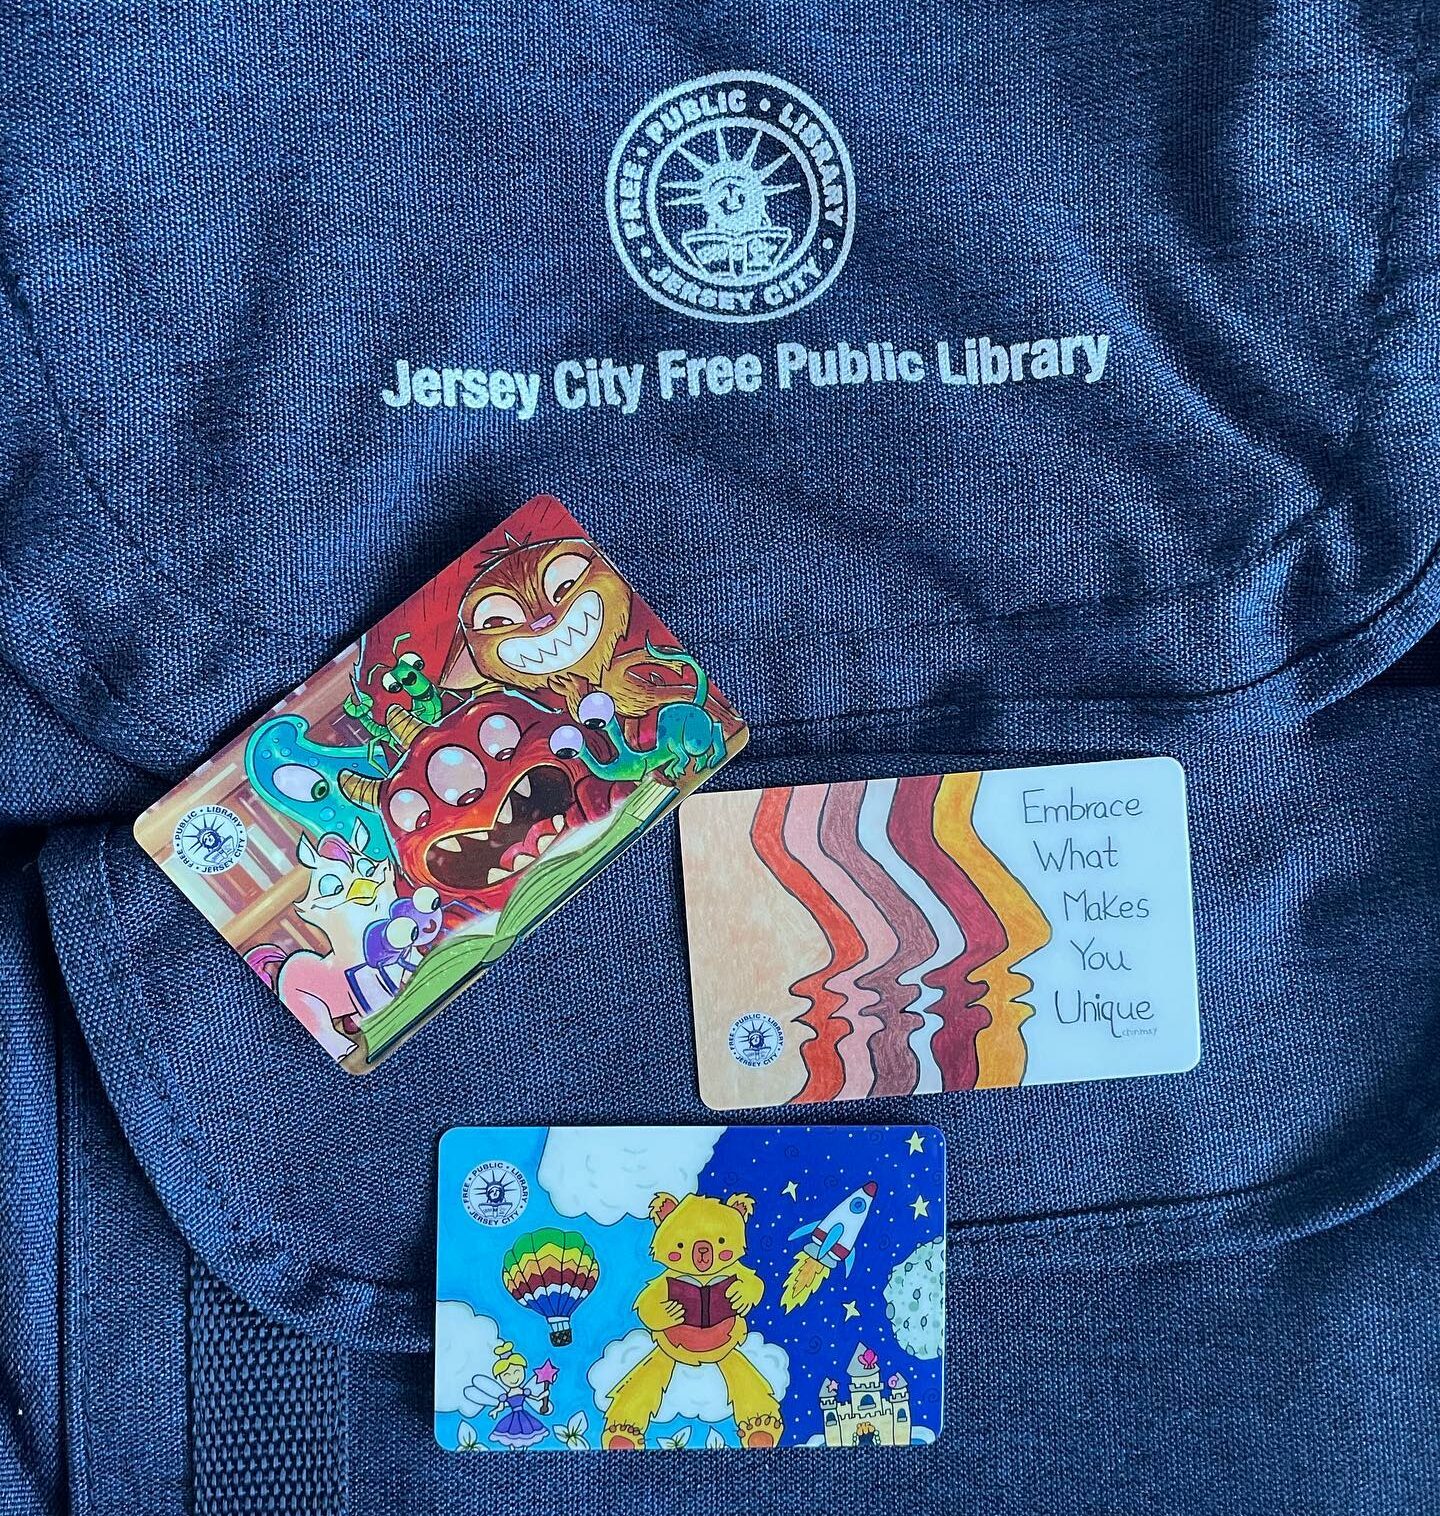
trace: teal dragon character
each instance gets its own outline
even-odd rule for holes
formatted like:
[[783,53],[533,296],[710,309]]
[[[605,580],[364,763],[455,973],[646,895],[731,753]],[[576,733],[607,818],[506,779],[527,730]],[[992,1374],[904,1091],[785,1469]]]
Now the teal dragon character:
[[364,854],[379,862],[393,857],[385,828],[373,825],[372,813],[354,804],[343,792],[338,778],[344,769],[381,781],[389,772],[376,758],[373,743],[365,746],[333,746],[317,742],[309,736],[309,723],[296,715],[280,715],[267,720],[255,729],[246,746],[243,763],[254,790],[277,810],[299,823],[315,840],[332,833],[345,837],[354,835],[357,821],[364,823],[367,833]]
[[637,781],[653,771],[677,781],[693,768],[696,775],[721,764],[726,756],[725,733],[720,723],[704,708],[709,692],[708,678],[694,659],[679,649],[659,649],[647,641],[646,649],[650,657],[691,670],[697,684],[691,699],[664,704],[657,712],[654,748],[639,751],[628,742],[617,719],[613,698],[603,691],[592,691],[581,700],[577,712],[582,727],[604,732],[617,754],[612,760],[602,760],[588,750],[581,729],[571,724],[560,728],[551,737],[550,748],[558,757],[579,757],[596,777],[611,781]]

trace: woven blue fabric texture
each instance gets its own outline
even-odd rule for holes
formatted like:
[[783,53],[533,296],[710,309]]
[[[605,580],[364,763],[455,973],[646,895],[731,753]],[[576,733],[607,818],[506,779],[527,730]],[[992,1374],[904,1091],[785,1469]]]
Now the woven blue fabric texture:
[[198,1264],[192,1270],[189,1317],[192,1436],[194,1455],[194,1509],[212,1516],[268,1509],[336,1516],[348,1509],[349,1439],[346,1354],[257,1314]]
[[[531,4],[9,0],[0,28],[0,1481],[3,1512],[143,1512],[832,1513],[1387,1513],[1429,1509],[1439,1480],[1440,854],[1440,458],[1436,16],[1417,3],[876,5],[859,0],[537,0]],[[654,832],[371,1077],[341,1076],[131,841],[142,807],[533,493],[563,498],[752,722],[753,742],[718,782],[744,786],[1166,752],[1185,764],[1191,796],[1204,1059],[1186,1076],[871,1103],[826,1117],[941,1124],[950,1157],[946,1432],[932,1448],[827,1453],[446,1457],[430,1436],[434,1144],[457,1123],[698,1122],[675,830]],[[611,155],[676,101],[743,91],[794,163],[739,223],[632,196]],[[534,407],[464,404],[465,373],[534,377]],[[726,388],[683,360],[749,355],[763,382]],[[824,114],[828,160],[807,147],[795,111]],[[711,320],[740,290],[756,321]],[[686,175],[719,161],[709,127]],[[643,369],[628,405],[613,366]]]

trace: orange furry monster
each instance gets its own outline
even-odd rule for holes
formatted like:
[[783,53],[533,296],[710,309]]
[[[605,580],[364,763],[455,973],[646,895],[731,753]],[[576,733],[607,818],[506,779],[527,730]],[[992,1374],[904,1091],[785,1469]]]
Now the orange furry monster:
[[746,1223],[755,1208],[751,1196],[736,1194],[725,1200],[694,1194],[680,1198],[661,1192],[652,1201],[649,1214],[656,1227],[650,1253],[663,1271],[640,1291],[633,1306],[637,1316],[654,1340],[654,1347],[616,1384],[605,1418],[602,1446],[608,1449],[643,1448],[647,1431],[679,1366],[711,1366],[722,1375],[742,1443],[749,1447],[774,1446],[783,1429],[779,1405],[769,1381],[740,1349],[749,1332],[745,1318],[764,1295],[763,1281],[743,1260],[746,1249]]
[[629,586],[589,540],[573,536],[522,542],[507,534],[505,541],[480,566],[460,602],[458,629],[439,682],[451,690],[511,689],[542,699],[547,692],[560,699],[574,716],[584,695],[601,688],[612,698],[619,717],[641,716],[663,703],[691,698],[693,685],[680,683],[644,649],[616,654],[630,625],[633,597]]

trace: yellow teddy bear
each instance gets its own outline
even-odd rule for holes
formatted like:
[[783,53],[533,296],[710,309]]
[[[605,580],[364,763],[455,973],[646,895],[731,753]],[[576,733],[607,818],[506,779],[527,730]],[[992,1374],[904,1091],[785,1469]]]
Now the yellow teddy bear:
[[746,1250],[746,1223],[755,1206],[750,1195],[733,1194],[725,1201],[695,1193],[680,1199],[662,1192],[653,1198],[649,1214],[656,1227],[650,1253],[664,1271],[639,1292],[633,1310],[656,1344],[616,1385],[606,1416],[601,1446],[619,1449],[641,1448],[677,1365],[715,1365],[723,1376],[742,1443],[752,1448],[777,1444],[783,1428],[780,1408],[769,1382],[739,1349],[749,1333],[745,1318],[763,1296],[764,1282],[742,1260]]

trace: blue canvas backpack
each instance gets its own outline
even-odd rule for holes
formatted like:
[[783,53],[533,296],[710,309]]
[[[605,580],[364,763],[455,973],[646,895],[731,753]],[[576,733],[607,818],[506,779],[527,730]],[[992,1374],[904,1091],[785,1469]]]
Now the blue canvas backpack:
[[[1392,1512],[1433,1506],[1440,1385],[1437,780],[1440,454],[1435,21],[1427,5],[817,4],[238,4],[15,0],[0,27],[1,873],[0,1509],[13,1512],[844,1512]],[[731,787],[1159,753],[1180,758],[1190,779],[1204,1059],[1180,1077],[873,1102],[820,1118],[939,1123],[950,1153],[945,1434],[929,1449],[458,1458],[431,1438],[434,1151],[452,1124],[698,1122],[675,831],[659,828],[375,1074],[355,1081],[334,1070],[130,839],[140,809],[536,491],[574,508],[753,724],[752,745],[717,781]],[[764,94],[807,150],[790,199],[735,192],[734,215],[685,243],[659,190],[616,169],[615,149],[659,110],[725,111],[735,90]]]

